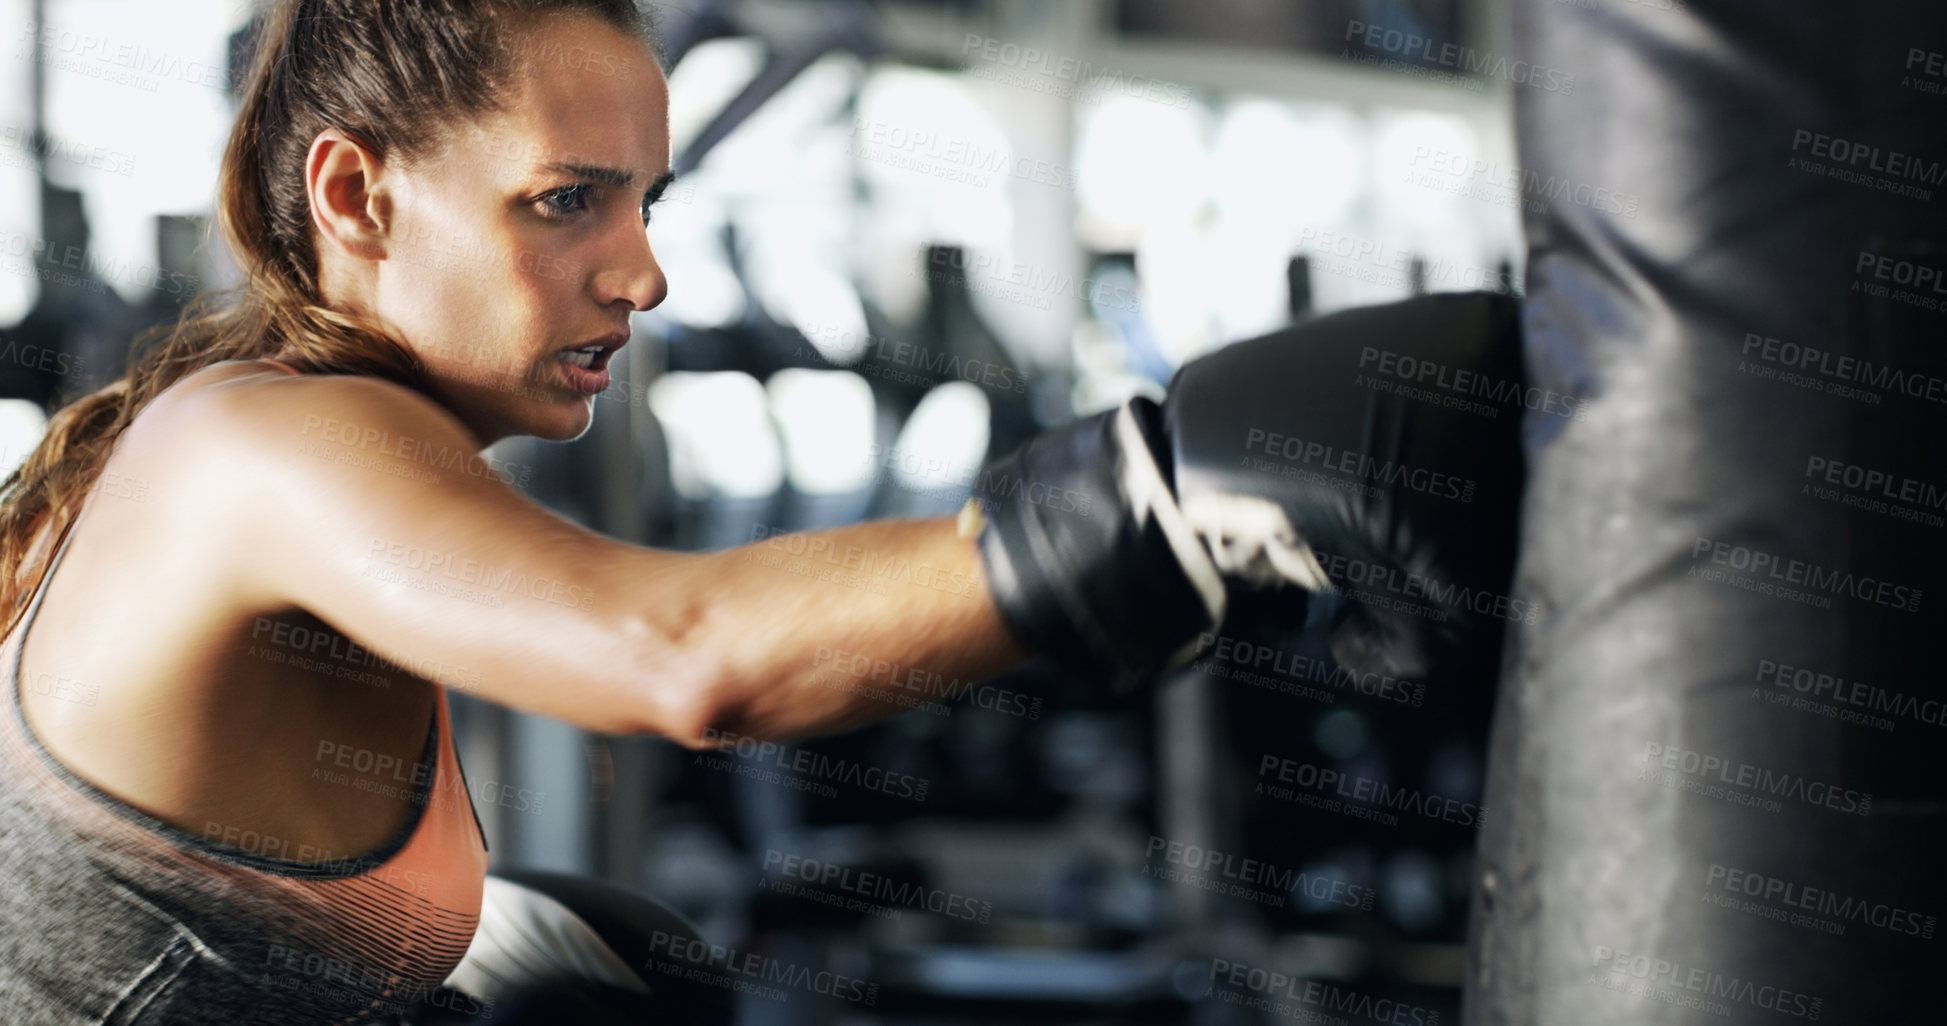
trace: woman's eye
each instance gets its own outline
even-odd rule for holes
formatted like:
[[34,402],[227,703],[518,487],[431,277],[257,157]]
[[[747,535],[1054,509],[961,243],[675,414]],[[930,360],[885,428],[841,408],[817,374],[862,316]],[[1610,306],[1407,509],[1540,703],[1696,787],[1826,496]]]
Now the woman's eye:
[[542,212],[547,216],[559,218],[566,217],[586,210],[590,187],[585,185],[573,185],[554,190],[544,195],[540,201]]

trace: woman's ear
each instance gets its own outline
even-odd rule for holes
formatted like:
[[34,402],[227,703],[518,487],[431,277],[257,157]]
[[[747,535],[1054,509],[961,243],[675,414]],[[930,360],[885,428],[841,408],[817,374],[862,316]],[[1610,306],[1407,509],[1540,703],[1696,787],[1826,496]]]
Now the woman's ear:
[[307,194],[314,227],[319,235],[321,248],[365,260],[385,259],[385,244],[390,218],[390,200],[382,180],[384,161],[366,144],[336,128],[326,128],[312,142],[305,164]]

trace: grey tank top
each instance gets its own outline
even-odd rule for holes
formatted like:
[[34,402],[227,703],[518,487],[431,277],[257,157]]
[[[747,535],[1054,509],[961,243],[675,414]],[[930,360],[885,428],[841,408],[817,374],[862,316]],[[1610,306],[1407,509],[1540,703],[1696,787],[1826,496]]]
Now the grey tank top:
[[20,651],[69,539],[65,535],[12,639],[0,651],[5,684],[0,707],[0,1021],[13,1026],[356,1026],[409,1023],[421,1002],[471,1000],[437,988],[464,955],[477,924],[488,858],[454,752],[444,688],[419,764],[409,776],[413,811],[400,833],[372,854],[329,861],[290,859],[242,836],[203,836],[163,822],[89,784],[58,762],[33,734],[20,703],[23,686],[79,703],[99,700],[83,686],[44,672],[22,685]]

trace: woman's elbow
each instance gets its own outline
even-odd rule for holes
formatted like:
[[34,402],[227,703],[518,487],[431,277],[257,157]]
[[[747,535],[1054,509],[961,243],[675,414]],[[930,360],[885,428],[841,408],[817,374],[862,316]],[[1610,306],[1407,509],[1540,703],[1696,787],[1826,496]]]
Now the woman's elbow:
[[[654,704],[651,720],[643,725],[639,732],[658,734],[690,750],[713,750],[729,744],[758,743],[771,744],[785,742],[803,732],[795,729],[799,717],[766,706],[770,703],[750,701],[752,690],[719,660],[701,663],[670,679],[670,683]],[[775,693],[788,693],[791,689],[783,685],[765,690]]]
[[733,690],[728,683],[729,672],[724,660],[706,648],[695,648],[679,639],[657,638],[645,640],[646,653],[632,662],[637,669],[623,685],[631,696],[627,714],[615,727],[615,733],[658,735],[693,751],[714,748],[723,735],[725,722],[734,716],[729,697]]
[[751,721],[750,699],[764,690],[750,688],[753,674],[762,674],[749,661],[750,637],[746,624],[726,618],[723,604],[710,601],[711,588],[679,586],[665,586],[661,601],[643,603],[618,630],[625,636],[624,650],[630,653],[628,680],[621,683],[631,697],[629,719],[619,732],[658,735],[691,750],[713,750],[725,739],[739,737]]
[[726,715],[718,696],[720,689],[709,678],[694,680],[680,695],[673,696],[661,713],[658,723],[647,732],[658,734],[687,749],[704,750],[716,748],[726,732],[720,727]]

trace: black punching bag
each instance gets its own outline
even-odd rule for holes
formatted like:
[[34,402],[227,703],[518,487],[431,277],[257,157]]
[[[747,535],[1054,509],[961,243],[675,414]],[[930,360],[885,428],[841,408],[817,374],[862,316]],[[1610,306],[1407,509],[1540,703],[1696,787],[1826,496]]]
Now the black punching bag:
[[1538,606],[1538,622],[1513,626],[1496,716],[1470,938],[1466,1023],[1529,1026],[1941,1022],[1947,854],[1943,841],[1947,501],[1947,4],[1911,0],[1784,4],[1769,0],[1515,0],[1515,56],[1565,73],[1516,86],[1521,192],[1530,254],[1523,334],[1533,384],[1584,399],[1576,419],[1531,416],[1517,595]]

